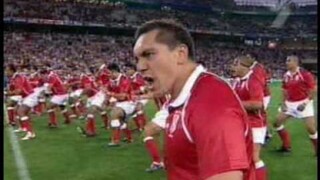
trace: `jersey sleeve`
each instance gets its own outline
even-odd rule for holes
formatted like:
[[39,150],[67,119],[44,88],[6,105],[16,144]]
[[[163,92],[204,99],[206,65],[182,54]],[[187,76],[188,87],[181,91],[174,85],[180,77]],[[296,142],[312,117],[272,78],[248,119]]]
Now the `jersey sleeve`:
[[287,87],[286,86],[285,78],[286,78],[284,75],[281,82],[282,83],[281,87],[282,85],[282,89],[286,90]]
[[257,78],[253,77],[249,80],[248,84],[248,88],[250,96],[250,101],[258,101],[263,102],[263,87],[262,85]]
[[24,85],[23,78],[20,76],[19,76],[15,78],[13,82],[15,89],[23,89],[24,88],[23,85]]
[[304,73],[304,76],[303,76],[308,89],[312,90],[313,89],[315,88],[315,81],[313,75],[309,72]]
[[49,76],[48,81],[49,84],[53,86],[56,82],[56,78],[53,76]]
[[190,130],[190,134],[195,144],[198,158],[199,171],[201,179],[205,179],[218,174],[225,172],[237,170],[245,170],[249,168],[248,156],[246,146],[245,132],[248,127],[245,120],[245,113],[242,109],[240,103],[231,89],[227,87],[214,87],[216,92],[224,92],[222,93],[212,93],[211,88],[207,88],[194,96],[198,96],[190,110],[190,113],[187,117],[187,126]]

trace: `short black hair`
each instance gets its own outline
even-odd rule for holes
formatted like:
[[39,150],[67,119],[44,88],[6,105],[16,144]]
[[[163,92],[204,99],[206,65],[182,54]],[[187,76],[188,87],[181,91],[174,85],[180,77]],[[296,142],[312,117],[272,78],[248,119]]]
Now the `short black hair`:
[[172,49],[176,47],[180,44],[184,44],[188,47],[189,56],[192,60],[194,57],[194,43],[190,33],[188,31],[183,25],[171,19],[159,19],[157,20],[152,20],[148,21],[138,28],[135,33],[135,43],[139,37],[143,34],[147,33],[154,30],[158,30],[159,31],[156,37],[156,41],[164,44],[168,45],[169,49]]
[[253,59],[253,60],[257,61],[258,57],[258,54],[254,52],[250,52],[245,55],[247,55]]
[[293,53],[292,55],[287,56],[287,59],[290,58],[292,59],[293,57],[293,61],[294,60],[298,63],[300,63],[301,60],[300,59],[297,55]]
[[137,70],[136,65],[133,64],[133,63],[127,62],[129,63],[125,63],[124,67],[127,68],[132,69],[136,71]]
[[15,73],[16,71],[17,73],[17,67],[13,64],[11,63],[7,65],[7,68],[11,71]]
[[108,65],[107,69],[111,71],[113,71],[120,72],[120,68],[118,64],[114,63],[112,63]]
[[206,66],[205,62],[200,60],[196,62],[198,63],[196,64],[202,65],[204,68]]
[[240,63],[240,65],[244,66],[245,67],[249,68],[253,65],[254,61],[254,60],[251,56],[245,55],[240,55],[242,56],[238,56],[236,59],[236,61]]

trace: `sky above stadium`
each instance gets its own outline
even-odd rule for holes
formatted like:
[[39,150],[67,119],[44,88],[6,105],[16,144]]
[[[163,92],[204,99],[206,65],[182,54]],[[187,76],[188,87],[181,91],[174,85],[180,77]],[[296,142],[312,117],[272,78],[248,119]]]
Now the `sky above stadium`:
[[257,6],[274,7],[281,6],[281,5],[292,2],[299,6],[317,5],[317,0],[234,0],[237,5],[244,6]]

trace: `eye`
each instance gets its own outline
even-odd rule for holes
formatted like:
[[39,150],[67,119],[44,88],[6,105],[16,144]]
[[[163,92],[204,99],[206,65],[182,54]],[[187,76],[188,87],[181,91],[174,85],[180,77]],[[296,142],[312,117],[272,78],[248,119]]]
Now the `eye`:
[[143,56],[149,60],[152,59],[155,54],[154,52],[146,52],[146,54],[145,52]]

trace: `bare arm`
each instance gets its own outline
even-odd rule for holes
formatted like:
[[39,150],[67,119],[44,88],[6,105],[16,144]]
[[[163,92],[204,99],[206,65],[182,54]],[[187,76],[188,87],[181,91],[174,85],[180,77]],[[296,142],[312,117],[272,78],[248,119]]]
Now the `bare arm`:
[[14,95],[18,95],[22,94],[23,91],[20,89],[15,89],[17,90],[9,91],[8,90],[7,95],[10,96]]
[[263,103],[258,101],[242,101],[242,103],[245,109],[249,111],[259,110],[259,109],[263,108]]
[[314,88],[310,90],[308,96],[309,100],[313,100],[316,94],[316,88]]

